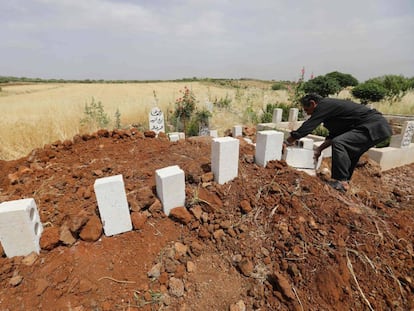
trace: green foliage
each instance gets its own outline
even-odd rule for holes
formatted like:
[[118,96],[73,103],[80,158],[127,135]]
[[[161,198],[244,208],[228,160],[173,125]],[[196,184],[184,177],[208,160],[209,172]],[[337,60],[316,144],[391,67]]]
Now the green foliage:
[[297,82],[292,82],[289,84],[287,84],[287,88],[289,96],[289,100],[291,101],[294,106],[299,107],[300,105],[300,100],[305,94],[305,92],[303,88],[304,84],[305,67],[304,69],[304,66],[301,70],[301,74]]
[[229,97],[227,93],[225,98],[215,99],[213,103],[214,106],[220,108],[229,109],[231,105],[232,100]]
[[319,136],[326,137],[330,134],[329,133],[328,129],[327,129],[321,124],[311,132],[313,133],[311,134]]
[[316,93],[323,97],[327,97],[329,95],[339,93],[340,89],[341,91],[341,87],[339,84],[336,79],[325,76],[319,76],[315,78],[308,81],[304,83],[302,88],[305,93]]
[[243,113],[243,123],[248,124],[257,124],[259,119],[257,114],[252,105],[249,105],[245,110]]
[[120,112],[118,107],[115,113],[115,123],[114,128],[119,129],[121,128],[121,121],[120,116],[121,118],[121,114]]
[[343,73],[336,71],[332,72],[331,72],[325,75],[326,77],[335,79],[337,81],[341,88],[345,88],[349,86],[356,86],[359,84],[358,80],[354,77],[352,75]]
[[374,147],[378,148],[382,148],[387,147],[390,145],[391,137],[389,137],[383,141],[379,143]]
[[191,119],[188,124],[186,134],[188,136],[198,136],[199,132],[199,124],[196,119]]
[[271,89],[276,91],[277,90],[285,90],[287,89],[284,83],[280,82],[276,82],[272,84]]
[[413,77],[409,79],[408,80],[409,89],[412,90],[414,89],[414,77]]
[[372,81],[368,81],[358,85],[358,86],[354,87],[351,92],[353,96],[361,100],[361,103],[366,105],[370,102],[377,102],[383,99],[386,95],[386,89],[380,84],[376,82]]
[[273,113],[274,109],[279,108],[283,110],[282,117],[282,121],[287,121],[289,114],[289,110],[293,107],[284,103],[278,103],[276,104],[267,104],[265,109],[263,110],[263,114],[261,115],[260,122],[263,123],[271,123],[273,118]]
[[182,93],[182,97],[178,98],[175,103],[175,108],[174,115],[177,120],[183,124],[183,130],[186,134],[187,127],[187,123],[190,119],[195,109],[196,103],[196,99],[194,93],[191,91],[186,87],[184,87],[184,90],[180,90],[180,93]]
[[410,79],[404,77],[400,75],[386,75],[384,76],[378,77],[367,80],[366,82],[370,82],[379,84],[386,90],[385,99],[386,99],[392,102],[396,102],[401,100],[405,96],[407,92],[411,87],[410,83]]
[[104,108],[101,102],[96,102],[93,97],[91,102],[90,104],[86,103],[85,105],[84,112],[84,116],[85,117],[80,120],[81,125],[85,125],[88,126],[102,129],[103,128],[107,128],[110,122],[110,120],[109,116],[105,113]]
[[196,111],[195,115],[195,119],[199,126],[209,126],[209,120],[212,116],[212,113],[206,109],[204,108],[201,110]]

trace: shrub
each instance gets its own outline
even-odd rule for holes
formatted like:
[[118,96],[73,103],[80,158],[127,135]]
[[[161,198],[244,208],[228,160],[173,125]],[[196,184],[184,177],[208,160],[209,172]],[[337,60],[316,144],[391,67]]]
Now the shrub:
[[285,87],[284,83],[280,82],[275,82],[277,83],[272,84],[271,89],[276,91],[277,90],[284,90],[286,89],[286,85]]
[[257,124],[259,119],[257,114],[255,110],[253,109],[252,105],[249,105],[245,110],[243,114],[243,123],[248,124]]
[[384,88],[387,90],[386,97],[387,98],[392,102],[399,101],[405,96],[410,87],[410,84],[409,79],[404,78],[403,76],[393,75],[387,75],[384,77],[383,84]]
[[383,141],[379,143],[374,147],[378,148],[382,148],[387,147],[390,145],[391,137],[388,138]]
[[261,123],[268,123],[272,122],[274,109],[279,108],[283,110],[282,117],[282,121],[287,121],[288,119],[290,107],[291,108],[293,107],[283,103],[278,103],[276,104],[267,104],[265,109],[264,109],[260,119]]
[[85,117],[80,120],[81,125],[85,126],[89,126],[91,130],[91,128],[107,128],[110,122],[110,120],[109,116],[105,113],[104,108],[101,102],[96,102],[93,97],[91,102],[90,104],[86,103],[85,105],[84,112],[84,116]]
[[327,137],[329,133],[328,129],[327,129],[321,124],[311,132],[313,133],[311,134],[324,137]]
[[370,81],[372,82],[365,82],[353,88],[351,92],[353,96],[361,100],[361,103],[366,105],[370,102],[376,102],[381,100],[385,97],[386,93],[386,91],[384,87],[380,84],[376,82]]
[[354,77],[352,75],[343,73],[336,71],[324,75],[326,76],[325,77],[331,78],[337,81],[340,86],[342,89],[347,87],[350,86],[356,86],[359,84],[358,80]]
[[214,100],[213,105],[219,108],[223,108],[226,109],[230,108],[231,102],[232,101],[229,97],[227,93],[225,98],[221,98],[217,100],[217,98]]
[[209,120],[212,116],[212,113],[206,109],[204,108],[195,112],[195,119],[199,126],[200,127],[207,126],[208,128],[209,124]]
[[190,119],[195,108],[196,104],[196,99],[194,93],[191,91],[186,87],[184,87],[184,90],[180,90],[181,94],[182,92],[182,97],[176,99],[175,106],[174,117],[175,117],[177,121],[177,125],[182,122],[183,126],[183,130],[186,134],[187,127],[187,123]]
[[304,92],[309,93],[316,93],[323,97],[326,97],[331,94],[335,94],[339,92],[341,90],[341,86],[339,84],[335,79],[325,76],[319,76],[315,78],[304,83],[303,84],[302,88]]

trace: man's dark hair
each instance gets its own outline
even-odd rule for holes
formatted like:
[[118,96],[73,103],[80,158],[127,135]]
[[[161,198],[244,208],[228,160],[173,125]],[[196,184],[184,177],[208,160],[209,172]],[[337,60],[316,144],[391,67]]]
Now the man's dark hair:
[[310,101],[312,100],[316,102],[317,104],[324,98],[318,94],[314,93],[310,93],[301,98],[300,101],[301,105],[305,107],[309,107],[310,105]]

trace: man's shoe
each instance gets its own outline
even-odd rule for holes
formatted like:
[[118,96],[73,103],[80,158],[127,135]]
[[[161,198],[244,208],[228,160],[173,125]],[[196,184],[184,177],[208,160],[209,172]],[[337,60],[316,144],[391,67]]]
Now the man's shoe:
[[343,181],[336,180],[328,182],[329,185],[336,190],[337,190],[343,193],[347,192],[349,189],[349,183],[347,181]]

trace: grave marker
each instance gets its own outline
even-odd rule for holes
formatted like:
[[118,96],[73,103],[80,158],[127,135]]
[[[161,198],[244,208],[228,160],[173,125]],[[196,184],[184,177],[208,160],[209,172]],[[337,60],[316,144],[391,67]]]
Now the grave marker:
[[115,176],[100,178],[95,180],[94,187],[96,197],[99,211],[105,235],[110,236],[132,230],[132,224],[125,189],[124,183],[122,175],[115,175]]
[[410,145],[414,134],[414,121],[405,121],[400,135],[394,135],[391,137],[390,146],[392,147],[405,149],[409,148]]
[[165,132],[164,118],[163,113],[158,107],[154,107],[151,110],[150,114],[149,112],[149,129],[150,131],[154,131],[156,133]]
[[185,175],[183,170],[179,168],[179,166],[175,165],[156,170],[156,188],[157,194],[163,206],[164,213],[168,216],[172,208],[183,206],[185,205]]
[[4,202],[0,204],[0,240],[6,256],[10,258],[16,256],[25,256],[33,252],[39,253],[40,249],[39,241],[43,230],[35,201],[32,197],[28,199],[24,199]]
[[212,171],[214,175],[214,179],[218,184],[223,184],[238,176],[238,172],[239,150],[239,140],[235,138],[229,137],[222,137],[218,138],[214,138],[212,142],[211,149],[211,158],[212,156],[211,165]]
[[268,130],[266,131],[261,131],[257,132],[256,144],[255,155],[255,160],[256,164],[266,167],[268,161],[275,160],[280,160],[282,156],[282,149],[283,145],[284,133],[273,130]]
[[214,137],[212,138],[217,138],[218,136],[218,131],[216,130],[209,130],[209,136]]
[[298,121],[298,117],[299,109],[297,108],[290,108],[289,112],[289,116],[288,121],[291,122],[296,122]]
[[232,132],[232,136],[235,138],[239,136],[240,136],[244,135],[242,133],[242,126],[240,125],[235,125],[234,127],[233,125]]
[[279,108],[275,108],[273,111],[272,119],[272,123],[278,123],[282,122],[283,110],[284,109]]

